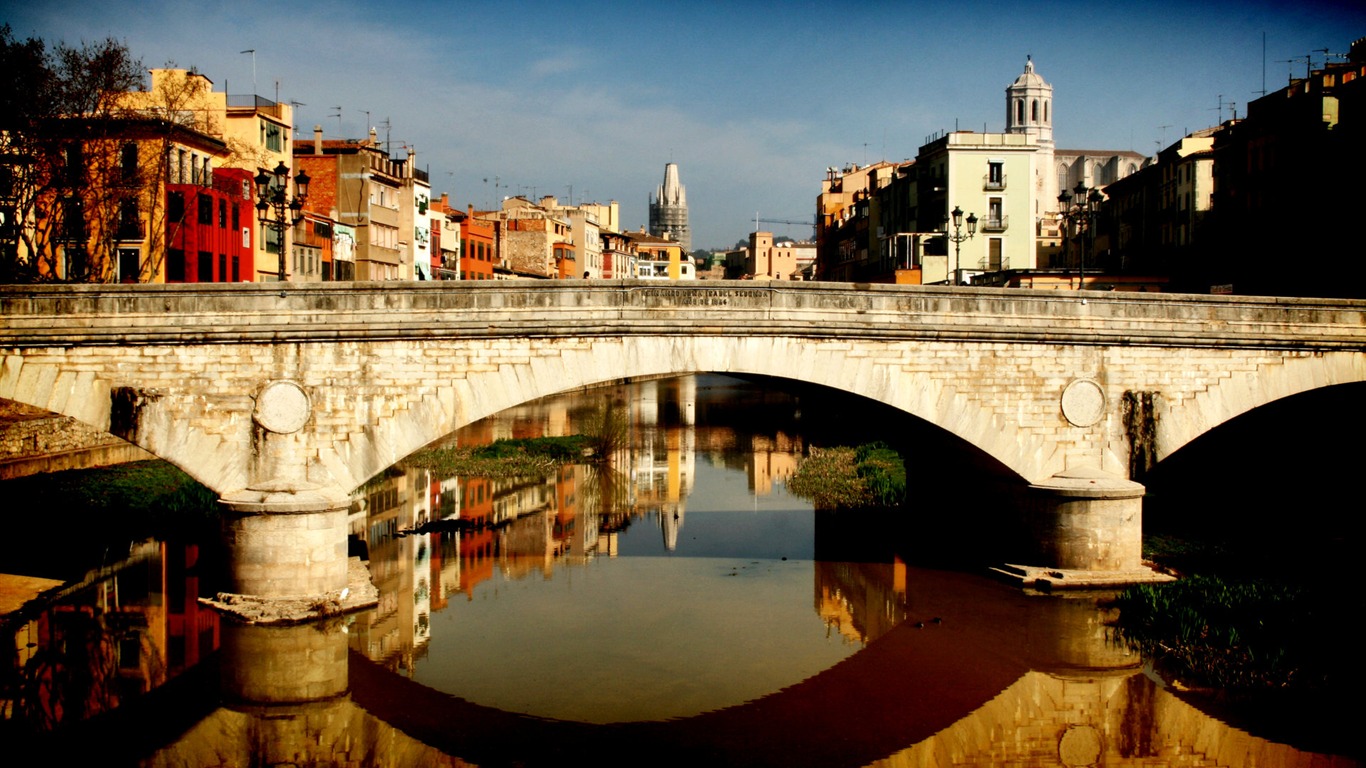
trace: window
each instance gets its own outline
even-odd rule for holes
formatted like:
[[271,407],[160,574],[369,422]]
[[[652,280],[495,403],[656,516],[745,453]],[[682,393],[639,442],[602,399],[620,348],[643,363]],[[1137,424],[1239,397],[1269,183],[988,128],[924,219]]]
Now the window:
[[62,200],[62,233],[67,240],[83,241],[85,237],[83,203],[78,197],[69,197]]
[[123,146],[121,150],[120,165],[120,173],[122,182],[126,184],[132,184],[136,183],[138,174],[138,149],[136,144],[128,143]]
[[198,194],[196,202],[198,223],[202,225],[212,225],[214,210],[213,201],[210,196],[203,194]]
[[1004,179],[1003,162],[995,161],[988,161],[987,187],[990,189],[1003,189],[1005,184]]
[[140,275],[140,254],[137,248],[119,249],[117,254],[118,264],[119,281],[123,283],[135,283],[139,281]]
[[137,199],[130,197],[120,201],[117,235],[120,240],[130,240],[141,239],[142,235]]
[[1002,256],[1003,246],[1003,240],[1000,238],[989,238],[988,270],[998,271],[1003,268]]
[[181,249],[168,249],[166,267],[166,278],[167,282],[185,282],[186,264],[185,252]]
[[182,223],[185,215],[185,197],[183,193],[178,191],[173,191],[168,193],[167,207],[167,218],[169,222],[177,224]]
[[226,281],[228,272],[227,271],[227,259],[226,254],[219,254],[218,259],[218,270],[217,281]]
[[1036,123],[1039,121],[1039,104],[1037,98],[1031,102],[1031,122]]
[[72,144],[67,146],[65,154],[64,181],[71,186],[78,186],[82,183],[84,166],[83,148],[78,144]]
[[240,281],[240,261],[239,256],[234,255],[231,260],[231,279],[234,283]]
[[281,251],[281,233],[272,226],[261,227],[263,249],[268,253],[279,254]]
[[220,228],[227,228],[227,204],[226,200],[220,200],[218,202],[219,219],[218,224]]
[[280,152],[283,148],[281,127],[263,120],[261,130],[261,143],[269,150],[275,152]]
[[198,251],[198,270],[197,281],[202,283],[213,282],[213,253],[206,251]]
[[1016,116],[1015,120],[1016,124],[1024,124],[1024,103],[1022,99],[1016,99]]

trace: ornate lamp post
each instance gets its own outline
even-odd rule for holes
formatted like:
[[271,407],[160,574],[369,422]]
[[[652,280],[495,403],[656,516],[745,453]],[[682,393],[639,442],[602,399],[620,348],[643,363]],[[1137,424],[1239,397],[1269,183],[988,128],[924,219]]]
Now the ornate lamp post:
[[955,206],[951,214],[953,233],[948,232],[948,223],[946,220],[945,235],[946,239],[955,245],[955,255],[954,264],[949,276],[949,284],[958,284],[957,275],[959,271],[961,248],[961,243],[970,239],[974,236],[978,220],[974,213],[969,213],[967,219],[967,235],[962,234],[963,214],[960,207]]
[[273,171],[260,170],[255,179],[258,198],[257,208],[259,221],[262,227],[270,227],[276,231],[279,253],[278,280],[282,282],[287,280],[285,230],[294,226],[302,219],[302,208],[307,198],[310,178],[302,169],[294,175],[295,193],[291,199],[286,194],[290,172],[282,160]]
[[1083,239],[1079,244],[1078,267],[1079,279],[1078,290],[1084,286],[1084,262],[1087,249],[1085,239],[1092,234],[1096,214],[1104,197],[1097,187],[1089,188],[1080,180],[1072,191],[1064,190],[1059,194],[1059,215],[1063,221],[1062,239],[1064,262],[1065,264],[1069,229],[1074,228]]

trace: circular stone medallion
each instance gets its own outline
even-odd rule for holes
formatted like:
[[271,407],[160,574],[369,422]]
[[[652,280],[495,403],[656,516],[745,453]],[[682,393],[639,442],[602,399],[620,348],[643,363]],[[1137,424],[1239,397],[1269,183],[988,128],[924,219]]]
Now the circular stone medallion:
[[293,381],[277,380],[267,384],[258,395],[253,416],[255,421],[268,431],[285,434],[296,432],[306,424],[311,414],[311,403],[307,394],[300,385]]
[[1063,391],[1061,399],[1061,408],[1064,416],[1072,425],[1080,427],[1089,427],[1099,422],[1105,415],[1105,395],[1099,384],[1090,379],[1077,379],[1069,383]]

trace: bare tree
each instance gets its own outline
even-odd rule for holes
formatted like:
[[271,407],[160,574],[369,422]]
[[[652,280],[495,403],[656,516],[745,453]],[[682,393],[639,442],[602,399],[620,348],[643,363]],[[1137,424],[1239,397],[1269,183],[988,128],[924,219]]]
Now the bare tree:
[[[40,40],[15,41],[7,25],[0,29],[0,67],[7,71],[0,139],[0,189],[6,214],[4,264],[0,266],[0,277],[10,281],[61,280],[111,280],[113,254],[120,221],[131,213],[126,201],[138,174],[129,174],[128,127],[120,95],[136,89],[142,83],[142,67],[123,44],[111,38],[99,42],[70,46],[60,43],[52,51]],[[14,76],[12,66],[22,67],[23,76]]]

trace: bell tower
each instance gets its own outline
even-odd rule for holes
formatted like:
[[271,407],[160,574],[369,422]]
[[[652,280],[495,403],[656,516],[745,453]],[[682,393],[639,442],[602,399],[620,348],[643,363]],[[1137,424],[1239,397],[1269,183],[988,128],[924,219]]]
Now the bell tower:
[[1006,90],[1007,109],[1006,134],[1025,134],[1033,137],[1040,146],[1053,147],[1052,117],[1053,105],[1053,87],[1036,74],[1031,58],[1027,57],[1024,71]]

